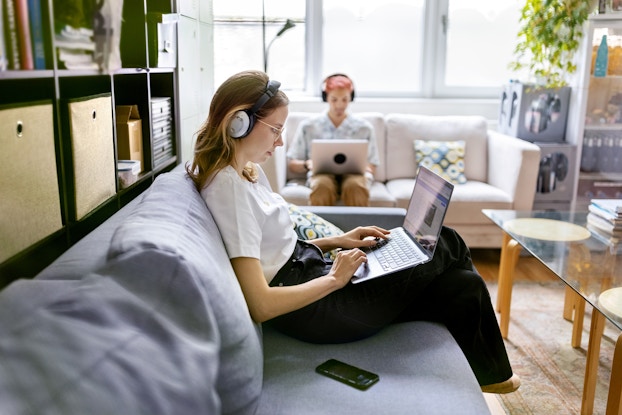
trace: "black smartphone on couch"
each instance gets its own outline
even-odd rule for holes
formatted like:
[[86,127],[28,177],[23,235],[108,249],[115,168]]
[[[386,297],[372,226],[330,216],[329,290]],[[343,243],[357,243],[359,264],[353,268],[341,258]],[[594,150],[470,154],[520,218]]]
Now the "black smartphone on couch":
[[361,390],[365,390],[367,389],[379,381],[379,376],[376,374],[335,359],[330,359],[316,367],[316,372]]

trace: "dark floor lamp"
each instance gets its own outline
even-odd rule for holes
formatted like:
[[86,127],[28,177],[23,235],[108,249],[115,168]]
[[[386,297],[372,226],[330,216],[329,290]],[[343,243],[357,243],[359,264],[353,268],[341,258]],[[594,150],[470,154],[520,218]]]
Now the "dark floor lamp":
[[285,23],[282,28],[278,31],[274,38],[271,40],[267,46],[264,51],[264,72],[267,72],[268,61],[268,57],[270,48],[275,40],[281,36],[288,30],[294,27],[295,27],[295,23],[290,19],[287,19]]

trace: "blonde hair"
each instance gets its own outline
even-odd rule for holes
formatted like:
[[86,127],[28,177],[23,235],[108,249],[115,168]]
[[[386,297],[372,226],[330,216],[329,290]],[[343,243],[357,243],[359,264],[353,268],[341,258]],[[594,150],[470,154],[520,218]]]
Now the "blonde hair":
[[[197,136],[193,159],[191,164],[186,166],[186,170],[199,190],[203,188],[211,176],[232,163],[235,159],[235,139],[231,137],[228,131],[229,124],[235,112],[252,108],[264,93],[269,80],[268,75],[260,71],[244,71],[230,77],[218,88],[211,101],[208,117],[195,136]],[[289,101],[286,95],[280,90],[256,112],[257,118],[264,118],[277,108],[288,105]],[[243,167],[249,177],[256,180],[258,175],[256,167],[252,162]]]

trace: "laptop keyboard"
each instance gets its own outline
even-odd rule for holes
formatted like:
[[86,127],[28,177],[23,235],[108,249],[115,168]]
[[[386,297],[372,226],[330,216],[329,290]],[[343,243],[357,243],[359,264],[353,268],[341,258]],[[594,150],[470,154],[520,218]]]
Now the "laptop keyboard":
[[393,270],[404,266],[404,265],[416,263],[425,259],[422,253],[417,250],[408,236],[403,232],[392,231],[390,239],[379,242],[379,246],[383,249],[376,249],[373,252],[379,261],[384,270]]

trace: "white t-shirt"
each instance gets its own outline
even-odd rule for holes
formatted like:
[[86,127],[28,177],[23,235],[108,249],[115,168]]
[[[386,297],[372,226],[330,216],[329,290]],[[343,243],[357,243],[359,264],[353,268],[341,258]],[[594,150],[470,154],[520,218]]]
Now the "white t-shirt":
[[281,196],[260,183],[252,183],[240,177],[233,167],[227,166],[215,175],[202,190],[201,194],[217,225],[230,259],[238,257],[249,257],[259,259],[268,284],[293,253],[297,238],[288,210],[287,204]]

